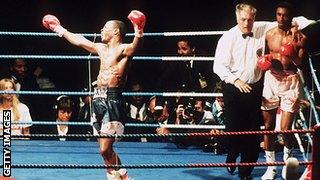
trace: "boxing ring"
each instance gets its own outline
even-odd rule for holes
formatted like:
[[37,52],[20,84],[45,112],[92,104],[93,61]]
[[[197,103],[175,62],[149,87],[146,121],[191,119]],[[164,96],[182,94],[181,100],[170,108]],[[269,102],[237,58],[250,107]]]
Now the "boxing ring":
[[[59,141],[33,140],[29,141],[19,140],[13,140],[11,149],[12,153],[12,164],[99,164],[103,161],[98,151],[98,144],[94,141]],[[220,163],[225,161],[226,155],[215,155],[212,153],[207,153],[195,147],[190,147],[186,149],[180,149],[171,143],[162,143],[150,142],[146,143],[136,142],[116,142],[114,146],[116,151],[120,156],[123,164],[169,164],[208,163]],[[163,180],[169,179],[186,180],[221,179],[237,179],[237,177],[229,174],[225,167],[198,167],[194,168],[138,168],[128,169],[129,176],[136,180],[158,179]],[[105,170],[100,168],[46,168],[28,169],[12,168],[12,177],[18,180],[32,180],[41,179],[45,180],[58,179],[75,179],[79,180],[92,179],[105,179]],[[265,172],[267,166],[257,166],[252,174],[253,179],[260,179],[261,174]],[[299,161],[304,159],[296,149],[293,154]],[[264,162],[264,153],[260,152],[259,162]],[[277,160],[281,160],[282,154],[277,152]],[[303,172],[303,166],[299,166],[299,173]],[[279,179],[281,175],[276,176]]]
[[[185,149],[177,148],[175,144],[171,143],[155,142],[120,142],[114,143],[114,148],[121,158],[122,164],[128,171],[129,177],[136,180],[161,179],[192,180],[215,179],[239,179],[234,175],[230,175],[225,167],[229,166],[248,165],[255,165],[235,163],[225,164],[226,154],[218,155],[212,153],[204,152],[200,149],[192,146]],[[94,141],[70,141],[36,140],[17,140],[13,139],[10,147],[12,155],[12,177],[18,180],[49,179],[106,179],[105,167],[102,165],[103,160],[99,152],[98,142]],[[88,61],[97,59],[97,56],[59,55],[0,55],[0,59],[13,59],[17,58],[32,59],[53,59],[84,60]],[[212,97],[221,96],[221,93],[194,93],[166,92],[124,92],[123,96],[154,96],[152,95],[168,97],[180,96],[193,97]],[[305,156],[299,152],[299,149],[295,149],[292,154],[300,163],[298,170],[299,174],[303,173],[306,164],[313,164],[313,170],[319,170],[319,164],[320,160],[319,153],[312,153],[312,162],[306,160]],[[212,61],[215,57],[176,57],[142,56],[134,56],[132,60],[164,61],[187,60]],[[145,33],[144,36],[184,36],[207,35],[218,35],[223,33],[223,31],[203,31],[201,32],[181,32]],[[90,95],[94,94],[90,92],[43,91],[22,91],[18,92],[9,92],[16,94],[41,95],[71,95],[75,96]],[[262,175],[266,170],[268,165],[275,165],[280,166],[286,164],[283,162],[272,164],[265,163],[264,152],[260,152],[259,159],[251,175],[253,179],[260,179]],[[15,32],[0,32],[0,36],[57,36],[53,33]],[[319,131],[318,133],[318,140],[313,143],[313,152],[319,152]],[[280,161],[283,155],[282,152],[278,152],[275,160]],[[88,37],[96,37],[96,34],[81,34]],[[320,177],[319,172],[313,171],[316,177]],[[277,174],[277,179],[281,179],[281,174]],[[129,33],[128,36],[134,36]]]

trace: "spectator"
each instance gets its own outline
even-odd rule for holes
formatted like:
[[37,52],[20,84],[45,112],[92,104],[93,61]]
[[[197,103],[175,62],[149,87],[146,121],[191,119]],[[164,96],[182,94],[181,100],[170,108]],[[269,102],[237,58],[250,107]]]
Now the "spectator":
[[[212,113],[214,117],[215,123],[215,124],[220,125],[224,125],[225,120],[224,109],[225,108],[224,101],[223,97],[215,97],[215,100],[212,105]],[[214,93],[222,93],[222,89],[221,82],[217,83],[215,88],[214,89]]]
[[205,105],[205,103],[202,99],[198,98],[197,99],[189,98],[182,98],[180,102],[178,102],[178,105],[176,111],[176,124],[192,124],[194,125],[199,124],[203,124],[208,120],[213,120],[213,116],[211,112],[204,109]]
[[[189,100],[183,102],[179,102],[176,111],[176,124],[205,125],[221,125],[219,121],[217,121],[211,111],[205,110],[205,101],[200,98],[196,98],[194,101],[191,97]],[[213,152],[219,154],[225,153],[225,144],[224,139],[220,138],[212,138],[214,137],[206,138],[195,138],[189,137],[187,138],[178,138],[174,141],[179,148],[185,148],[191,145],[198,146],[202,148],[206,152]],[[207,130],[201,130],[197,129],[191,130],[173,130],[171,131],[180,132],[210,132]],[[215,129],[211,132],[217,132],[220,130]]]
[[[190,65],[192,78],[192,81],[193,79],[195,84],[193,85],[195,89],[190,89],[193,91],[201,91],[212,92],[215,82],[220,78],[215,74],[213,73],[212,69],[206,68],[208,67],[212,67],[213,63],[212,61],[197,61],[191,60],[189,61]],[[177,52],[178,56],[187,57],[193,57],[197,56],[202,55],[196,47],[194,43],[191,39],[186,38],[182,38],[177,41]]]
[[[225,124],[224,106],[224,102],[223,97],[215,97],[215,100],[212,105],[211,103],[211,108],[213,116],[213,120],[209,120],[203,124],[218,125],[225,125],[224,122]],[[222,154],[226,152],[226,141],[225,137],[210,137],[209,140],[210,140],[209,143],[204,145],[204,151],[212,151],[216,154]],[[217,83],[214,89],[214,93],[222,93],[222,89],[221,82],[220,82],[218,83]],[[214,133],[216,133],[222,131],[218,129],[213,129],[209,132]]]
[[[137,121],[145,121],[146,119],[147,105],[147,101],[145,96],[129,96],[129,98],[127,98],[127,102],[126,103],[128,115],[131,118]],[[137,82],[133,82],[130,86],[129,92],[141,92],[144,90],[141,84]]]
[[[204,124],[208,123],[209,125],[208,121],[213,121],[213,116],[211,112],[204,109],[205,105],[205,103],[203,99],[199,98],[193,99],[195,98],[181,98],[179,102],[177,103],[176,114],[176,119],[175,124],[186,124],[193,125]],[[196,137],[195,138],[191,137],[183,137],[181,138],[176,138],[175,141],[176,145],[180,148],[185,148],[191,145],[192,145],[203,147],[207,142],[208,144],[208,140],[202,138],[200,139]],[[176,132],[207,132],[206,130],[192,129],[172,129]]]
[[[11,79],[15,82],[17,91],[38,91],[39,87],[36,81],[36,77],[32,74],[30,73],[29,68],[26,61],[23,59],[14,59],[16,60],[10,62],[10,66],[9,68],[10,72],[9,77]],[[27,105],[30,109],[31,115],[34,116],[37,114],[36,107],[37,97],[35,97],[28,95],[19,95],[19,100]]]
[[[64,95],[60,95],[56,100],[54,107],[55,118],[57,123],[67,123],[72,121],[75,106],[74,103],[70,97]],[[69,125],[57,124],[59,125],[53,126],[53,127],[49,132],[53,134],[64,135],[70,134],[74,134],[78,133],[77,131],[82,128],[81,126]],[[61,141],[72,140],[81,140],[78,138],[56,138],[56,139]]]
[[36,67],[33,73],[35,75],[37,84],[38,84],[39,88],[39,89],[44,90],[51,90],[56,89],[56,85],[53,82],[49,77],[48,73],[46,73],[46,72],[40,65]]
[[[216,80],[212,70],[208,70],[207,66],[212,66],[212,62],[204,62],[189,60],[181,61],[183,60],[179,60],[174,62],[168,62],[163,64],[163,72],[158,79],[157,84],[158,89],[162,89],[165,91],[179,91],[182,87],[184,91],[212,91],[214,82]],[[178,56],[189,57],[196,57],[196,48],[192,41],[186,38],[182,38],[177,41],[177,51]]]
[[[161,125],[174,124],[174,118],[170,112],[169,113],[168,103],[167,101],[163,101],[163,99],[155,96],[154,96],[149,99],[148,106],[147,117],[145,122],[148,123],[158,124]],[[157,127],[159,128],[151,129],[150,128],[150,133],[165,134],[171,133],[169,132],[171,131],[167,128],[163,127]],[[158,137],[153,139],[150,140],[152,141],[159,141]]]
[[[147,100],[145,96],[129,96],[126,101],[126,112],[128,117],[128,123],[145,123],[145,122],[147,118],[147,108],[148,110]],[[142,128],[142,127],[137,129],[136,127],[125,127],[125,132],[129,134],[134,133],[150,133],[149,128]],[[139,82],[135,81],[129,85],[129,91],[132,92],[139,92],[143,91],[143,87],[142,86]],[[139,139],[133,138],[126,138],[126,140],[130,140],[137,141],[146,142],[148,138],[137,138]]]
[[[30,116],[29,108],[24,104],[20,102],[17,95],[15,94],[1,94],[0,97],[0,118],[2,123],[3,121],[3,110],[11,110],[11,121],[17,123],[17,122],[32,123],[31,114]],[[14,135],[29,135],[30,133],[30,126],[32,126],[32,124],[12,124],[11,129],[11,134]],[[16,91],[16,86],[14,82],[10,79],[5,78],[5,79],[0,80],[0,90],[3,91]],[[3,132],[1,129],[1,136]]]
[[39,88],[36,81],[35,76],[28,71],[29,67],[27,66],[27,62],[23,59],[17,59],[13,61],[11,61],[10,68],[10,78],[16,83],[17,91],[22,90],[38,90]]

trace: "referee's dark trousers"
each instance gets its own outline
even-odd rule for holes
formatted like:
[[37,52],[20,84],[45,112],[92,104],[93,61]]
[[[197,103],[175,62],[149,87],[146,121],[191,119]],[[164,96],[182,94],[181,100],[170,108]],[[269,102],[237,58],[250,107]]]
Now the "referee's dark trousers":
[[[263,83],[262,78],[261,80],[255,83],[250,85],[252,89],[250,93],[241,93],[233,84],[223,83],[223,95],[225,106],[225,113],[226,119],[225,123],[226,127],[226,131],[230,132],[237,131],[241,132],[246,131],[259,131],[263,121],[262,118],[261,106]],[[259,155],[260,147],[260,143],[262,140],[262,136],[258,135],[239,135],[237,136],[228,136],[228,145],[227,145],[229,153],[239,154],[241,158],[240,162],[257,162]],[[244,166],[238,168],[240,177],[250,176],[252,171],[254,167],[242,167]]]

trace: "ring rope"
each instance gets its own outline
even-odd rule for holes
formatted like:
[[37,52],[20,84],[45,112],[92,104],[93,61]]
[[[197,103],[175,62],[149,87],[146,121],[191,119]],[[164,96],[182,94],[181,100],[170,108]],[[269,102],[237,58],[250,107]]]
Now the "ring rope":
[[[85,61],[99,59],[99,57],[97,56],[77,55],[0,55],[1,60],[2,59],[19,59],[17,58],[28,59],[36,60],[43,59],[50,59],[55,60],[60,59],[60,60],[64,59],[73,60],[87,60]],[[135,56],[131,59],[135,60],[139,60],[158,61],[179,61],[184,60],[184,61],[188,60],[199,61],[214,61],[215,59],[214,57],[208,56],[190,57],[168,56]]]
[[[15,125],[72,125],[87,126],[89,125],[90,126],[93,124],[89,122],[70,122],[54,121],[55,122],[49,121],[37,121],[27,122],[21,121],[19,122],[13,122],[10,124]],[[0,124],[3,124],[3,122],[0,122]]]
[[[312,60],[309,56],[309,64],[311,71],[312,78],[317,88],[318,92],[320,91],[320,84],[317,77],[315,73],[315,70],[312,63]],[[316,105],[314,101],[314,97],[313,99],[309,93],[306,93],[308,99],[311,105],[311,107],[314,112],[315,119],[318,124],[320,121],[320,119],[316,109]]]
[[67,91],[0,91],[0,94],[16,94],[33,95],[75,95],[82,96],[89,95],[93,95],[93,93],[87,92],[83,92]]
[[225,126],[223,125],[184,125],[166,124],[150,124],[132,123],[126,123],[125,126],[128,127],[148,127],[157,128],[162,127],[160,128],[165,128],[188,129],[221,129],[219,130],[225,129]]
[[320,56],[320,52],[319,51],[311,54],[308,55],[311,57],[313,57]]
[[[125,168],[129,169],[148,168],[194,168],[215,167],[227,167],[248,166],[284,166],[286,162],[274,162],[270,163],[264,162],[256,162],[254,163],[188,163],[180,164],[182,163],[164,164],[132,164],[112,165],[96,164],[12,164],[11,167],[14,168],[23,168],[27,169],[34,168],[60,169],[60,168],[77,169],[95,169],[116,168]],[[311,165],[314,163],[311,161],[299,161],[299,165]],[[1,164],[0,167],[3,168],[3,164]]]
[[11,135],[12,138],[25,138],[38,137],[65,138],[69,137],[78,138],[126,138],[141,137],[160,137],[164,138],[171,137],[212,137],[225,136],[246,135],[261,135],[278,134],[282,134],[303,133],[313,133],[316,131],[312,130],[284,130],[280,131],[255,131],[233,132],[226,132],[204,133],[180,133],[158,134],[101,134],[97,135],[87,134],[68,134],[64,135],[54,134],[29,134]]
[[[163,127],[161,128],[189,129],[225,129],[225,126],[223,125],[180,125],[172,124],[168,125],[162,124],[151,124],[131,123],[126,123],[125,126],[128,127],[133,127],[142,128],[140,127],[149,128],[156,128]],[[71,122],[51,121],[35,121],[29,122],[25,121],[21,121],[19,122],[13,122],[10,124],[19,125],[69,125],[90,126],[93,124],[90,122]],[[3,124],[3,122],[0,122],[0,124]]]
[[[222,97],[222,93],[205,93],[187,92],[123,92],[122,95],[125,96],[154,96],[173,97]],[[87,92],[67,91],[0,91],[0,94],[15,94],[34,95],[68,95],[87,96],[91,96],[95,94],[92,92]]]
[[190,32],[164,32],[164,36],[194,36],[209,35],[221,35],[227,31],[192,31],[194,32],[188,31]]
[[[218,129],[223,130],[225,129],[225,125],[203,125],[175,124],[157,124],[137,123],[125,123],[125,126],[128,127],[147,128],[160,128],[179,129]],[[31,121],[33,122],[25,121],[13,122],[10,124],[23,125],[75,125],[92,126],[92,123],[90,122],[83,122],[79,121],[75,122],[63,122],[54,120],[52,121]],[[260,126],[261,130],[264,130],[265,128],[264,126]],[[3,122],[0,122],[0,124],[3,124]]]
[[[213,35],[221,35],[226,31],[191,31],[187,32],[161,32],[149,33],[145,32],[144,35],[145,36],[194,36]],[[0,35],[5,36],[59,36],[55,33],[35,32],[16,32],[4,31],[0,31]],[[95,36],[94,33],[75,33],[86,37],[93,37]],[[127,33],[126,36],[134,36],[134,33]],[[101,34],[97,34],[97,36],[101,36]]]
[[316,82],[314,82],[317,88],[317,91],[320,92],[320,84],[317,77],[316,72],[315,74],[316,71],[313,66],[312,60],[309,56],[309,60],[308,58],[309,62],[309,65],[311,70],[311,74],[313,78],[313,80]]
[[55,59],[53,60],[60,59],[64,59],[79,60],[83,60],[98,59],[98,56],[79,55],[0,55],[0,58],[3,59],[16,59],[20,58],[27,59],[34,59],[32,60],[41,59]]
[[[125,123],[125,126],[128,127],[147,128],[160,128],[179,129],[218,129],[223,130],[225,129],[225,125],[203,125],[175,124],[157,124],[137,123]],[[79,122],[81,121],[73,122],[63,122],[54,120],[52,121],[37,121],[27,122],[25,121],[13,122],[10,124],[25,125],[81,125],[88,125],[92,126],[92,123],[90,122]],[[264,126],[260,126],[261,130],[264,130],[265,128]],[[0,124],[3,124],[3,122],[0,122]]]

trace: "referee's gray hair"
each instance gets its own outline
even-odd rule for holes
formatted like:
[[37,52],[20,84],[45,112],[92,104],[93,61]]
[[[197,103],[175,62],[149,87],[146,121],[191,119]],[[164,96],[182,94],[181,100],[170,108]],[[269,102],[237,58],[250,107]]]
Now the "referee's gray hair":
[[254,16],[255,18],[257,10],[254,6],[253,6],[249,4],[245,3],[240,3],[236,5],[235,11],[237,18],[238,16],[238,15],[240,12],[245,10],[246,11],[251,11],[251,12]]

